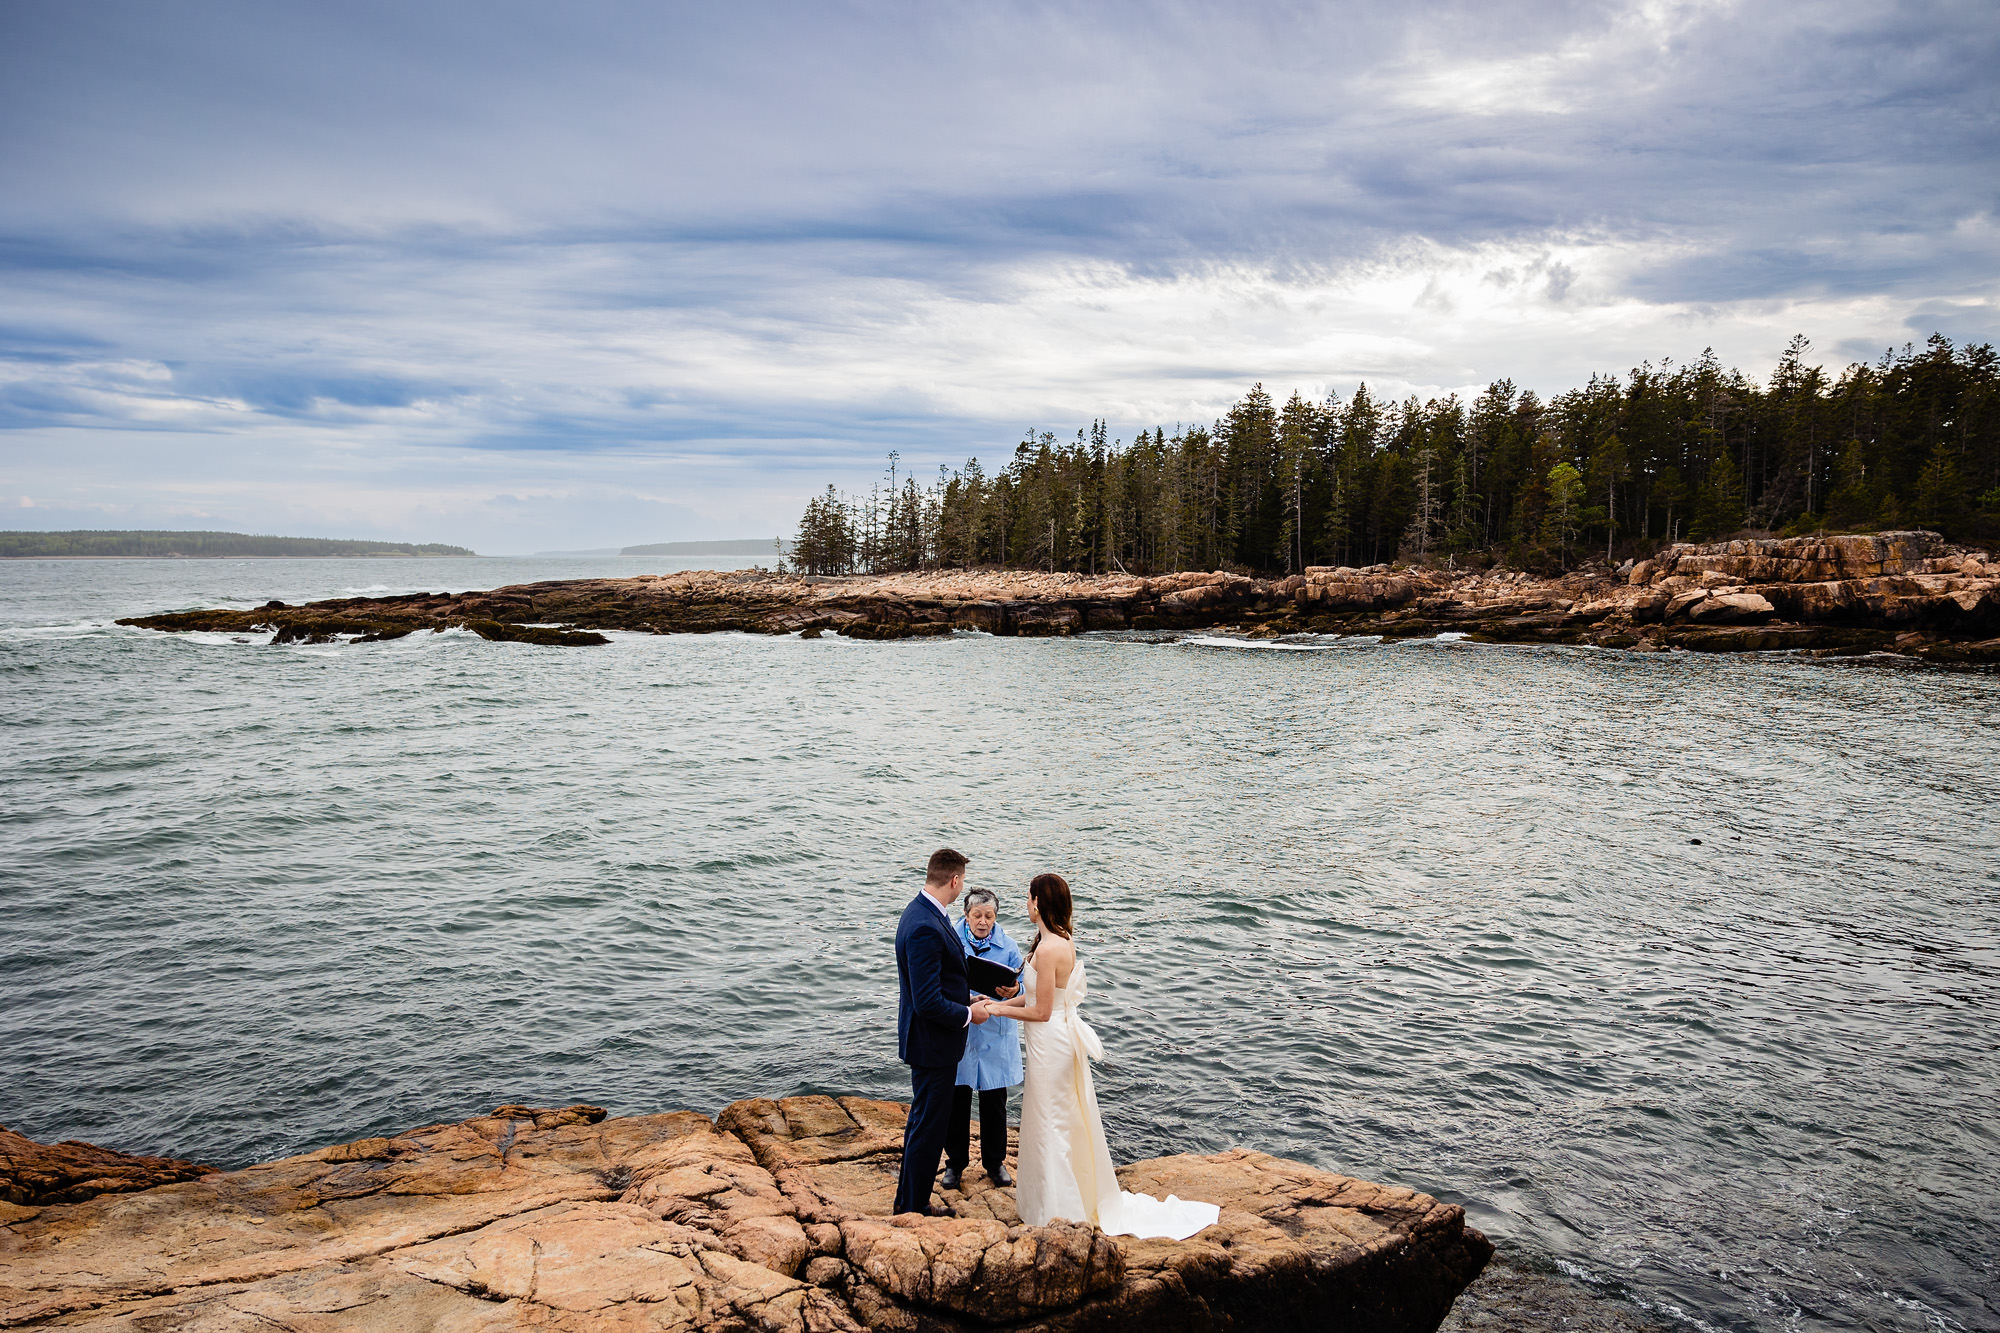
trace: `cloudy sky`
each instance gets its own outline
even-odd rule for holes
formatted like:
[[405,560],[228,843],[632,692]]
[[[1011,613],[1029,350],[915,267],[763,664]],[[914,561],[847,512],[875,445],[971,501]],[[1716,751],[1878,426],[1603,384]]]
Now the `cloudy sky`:
[[1066,434],[1102,415],[1116,434],[1211,419],[1255,380],[1283,394],[1468,392],[1500,375],[1545,391],[1705,347],[1760,375],[1797,331],[1831,367],[1940,331],[1958,340],[2000,340],[2000,7],[1965,3],[1394,3],[1305,6],[743,5],[0,3],[0,528],[187,527],[461,542],[492,553],[788,532],[805,497],[828,482],[865,489],[892,448],[922,474],[975,453],[995,463],[1030,426]]

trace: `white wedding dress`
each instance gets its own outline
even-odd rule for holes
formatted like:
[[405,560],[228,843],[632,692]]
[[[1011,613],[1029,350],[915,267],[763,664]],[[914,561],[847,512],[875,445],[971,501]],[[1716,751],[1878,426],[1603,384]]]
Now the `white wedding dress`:
[[[1093,1223],[1107,1234],[1186,1239],[1219,1219],[1218,1205],[1122,1192],[1115,1176],[1095,1096],[1089,1061],[1103,1057],[1102,1044],[1077,1010],[1088,994],[1084,965],[1077,960],[1067,985],[1057,989],[1048,1022],[1025,1022],[1025,1077],[1018,1143],[1017,1209],[1024,1224],[1043,1225],[1056,1218]],[[1037,971],[1031,966],[1024,969],[1024,996],[1030,1007],[1036,1003]]]

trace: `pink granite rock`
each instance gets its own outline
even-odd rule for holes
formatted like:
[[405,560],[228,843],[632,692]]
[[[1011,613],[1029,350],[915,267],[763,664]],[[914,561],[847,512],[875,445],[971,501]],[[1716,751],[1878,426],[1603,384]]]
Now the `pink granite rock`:
[[85,1327],[109,1330],[719,1330],[820,1333],[889,1329],[926,1333],[991,1326],[1066,1333],[1157,1325],[1177,1329],[1434,1330],[1492,1251],[1452,1204],[1249,1152],[1154,1159],[1120,1172],[1128,1188],[1207,1199],[1221,1205],[1220,1221],[1187,1242],[1109,1237],[1084,1224],[1021,1225],[1008,1191],[975,1174],[963,1194],[941,1195],[958,1216],[889,1218],[905,1107],[855,1098],[808,1097],[734,1104],[713,1121],[693,1113],[607,1118],[599,1107],[502,1107],[490,1116],[344,1144],[253,1167],[73,1202],[0,1205],[0,1328]]

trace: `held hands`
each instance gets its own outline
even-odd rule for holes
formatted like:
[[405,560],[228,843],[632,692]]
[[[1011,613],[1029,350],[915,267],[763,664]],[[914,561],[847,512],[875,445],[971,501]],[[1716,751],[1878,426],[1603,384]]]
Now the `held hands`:
[[982,1024],[988,1020],[989,1014],[986,1001],[980,1000],[970,1005],[970,1023],[975,1025]]

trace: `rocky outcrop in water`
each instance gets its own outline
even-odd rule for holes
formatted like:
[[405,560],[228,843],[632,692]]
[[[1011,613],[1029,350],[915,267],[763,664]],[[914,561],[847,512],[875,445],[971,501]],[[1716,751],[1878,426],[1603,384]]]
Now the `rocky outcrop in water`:
[[2000,661],[2000,560],[1946,545],[1934,532],[1893,532],[1868,535],[1679,545],[1616,571],[1597,566],[1553,579],[1506,571],[1317,567],[1277,580],[1223,572],[1175,574],[1152,578],[973,570],[825,579],[747,571],[536,583],[482,592],[343,599],[294,607],[180,612],[120,621],[158,630],[273,631],[280,642],[380,641],[423,629],[468,628],[485,636],[548,643],[602,642],[594,631],[829,633],[872,639],[922,637],[964,628],[1006,635],[1066,635],[1096,630],[1176,631],[1225,627],[1263,637],[1305,632],[1409,638],[1454,631],[1487,641],[1573,643],[1643,650],[1677,647],[1708,651],[1802,648],[1833,652],[1902,651],[1952,663]]
[[857,1098],[802,1097],[735,1103],[714,1120],[689,1112],[612,1118],[596,1107],[499,1107],[491,1116],[345,1144],[257,1166],[129,1193],[40,1206],[0,1205],[0,1328],[86,1327],[110,1330],[696,1330],[944,1333],[975,1328],[1064,1333],[1147,1327],[1159,1330],[1434,1330],[1492,1253],[1458,1208],[1405,1189],[1370,1184],[1252,1152],[1158,1158],[1120,1171],[1126,1187],[1219,1202],[1220,1221],[1187,1242],[1107,1237],[1084,1225],[1021,1226],[1011,1195],[976,1175],[964,1194],[940,1193],[956,1217],[890,1217],[905,1107]]
[[215,1172],[215,1168],[179,1159],[138,1156],[74,1141],[42,1145],[0,1125],[0,1204],[27,1205],[79,1202],[102,1194],[130,1192],[197,1178]]

